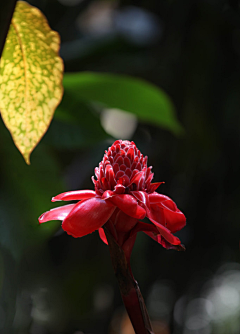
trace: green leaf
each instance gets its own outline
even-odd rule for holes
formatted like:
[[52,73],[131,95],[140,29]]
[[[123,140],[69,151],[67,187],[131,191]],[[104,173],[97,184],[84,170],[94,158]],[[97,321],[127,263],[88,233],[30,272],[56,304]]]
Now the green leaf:
[[108,108],[116,108],[133,113],[142,121],[151,123],[160,126],[169,130],[176,134],[180,134],[183,130],[175,115],[175,109],[169,97],[159,88],[143,80],[120,75],[106,74],[84,72],[82,73],[66,73],[63,80],[64,89],[76,95],[80,98],[86,101],[91,101],[100,103],[104,105]]
[[3,120],[11,134],[15,144],[23,156],[27,163],[29,163],[29,158],[32,151],[38,143],[48,128],[53,116],[54,112],[62,97],[63,91],[62,85],[63,65],[62,59],[58,55],[60,40],[58,33],[51,30],[46,19],[43,15],[40,10],[22,1],[18,1],[15,10],[10,27],[1,59],[0,70],[0,108]]

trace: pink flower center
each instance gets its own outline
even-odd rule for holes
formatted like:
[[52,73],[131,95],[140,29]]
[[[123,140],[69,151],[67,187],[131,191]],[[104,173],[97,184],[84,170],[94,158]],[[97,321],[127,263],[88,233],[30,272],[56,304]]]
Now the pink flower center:
[[137,148],[134,142],[118,140],[105,152],[103,159],[95,169],[96,180],[92,177],[95,187],[96,194],[102,195],[104,191],[111,190],[117,193],[128,193],[135,190],[151,193],[150,185],[153,178],[153,174],[151,171],[151,167],[147,167],[147,156],[144,157]]

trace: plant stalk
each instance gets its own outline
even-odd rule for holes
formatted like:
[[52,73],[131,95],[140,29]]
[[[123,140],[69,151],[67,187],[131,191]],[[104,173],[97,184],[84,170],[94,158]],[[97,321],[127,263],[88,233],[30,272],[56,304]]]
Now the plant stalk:
[[123,301],[128,314],[136,334],[154,334],[151,325],[150,321],[144,301],[137,282],[134,279],[129,270],[128,265],[125,254],[122,249],[117,243],[114,238],[105,226],[104,229],[108,242],[109,249],[112,263],[116,278],[117,278],[122,298]]

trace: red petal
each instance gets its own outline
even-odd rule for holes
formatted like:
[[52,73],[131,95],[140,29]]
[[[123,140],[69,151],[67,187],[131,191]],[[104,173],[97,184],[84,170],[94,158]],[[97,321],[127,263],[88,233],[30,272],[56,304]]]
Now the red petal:
[[110,188],[110,186],[106,178],[107,177],[103,177],[101,180],[102,185],[103,189],[105,189],[106,190]]
[[147,212],[147,216],[154,224],[157,228],[161,235],[170,243],[174,245],[178,245],[181,244],[180,240],[178,238],[171,234],[171,231],[155,220],[155,213],[154,215],[151,211],[153,210],[148,210]]
[[150,207],[150,205],[148,195],[146,192],[142,191],[131,191],[131,193],[137,200],[141,202],[148,207]]
[[156,213],[154,213],[155,217],[154,219],[158,221],[160,223],[168,228],[173,233],[182,229],[186,224],[186,218],[183,213],[179,210],[174,202],[168,197],[164,195],[156,193],[152,193],[154,194],[149,194],[149,199],[151,204],[152,212],[153,214],[153,210],[155,211],[156,206],[158,206],[160,210],[158,210],[160,215],[159,218],[156,218]]
[[124,175],[124,172],[120,170],[115,174],[115,178],[118,179]]
[[114,175],[115,177],[112,166],[111,165],[107,165],[106,168],[106,177],[112,189],[116,184],[116,181]]
[[167,249],[174,249],[180,251],[185,250],[185,247],[182,245],[173,245],[171,244],[166,240],[164,238],[159,232],[158,228],[155,225],[142,222],[138,221],[138,222],[135,227],[131,230],[130,237],[134,236],[135,235],[139,232],[143,232],[156,241],[160,244]]
[[113,170],[115,174],[119,171],[119,165],[116,163],[114,163],[113,166]]
[[101,199],[97,197],[85,201],[77,203],[74,208],[62,223],[62,228],[69,234],[75,237],[81,237],[88,234],[93,232],[98,229],[108,221],[115,209],[115,208],[112,204]]
[[118,156],[118,157],[115,161],[119,166],[124,163],[122,162],[124,161],[122,156]]
[[131,165],[130,161],[128,157],[124,157],[124,163],[126,166],[126,167],[130,168]]
[[99,228],[98,230],[99,234],[100,237],[103,242],[108,245],[108,242],[104,231],[103,228]]
[[[186,218],[184,214],[177,208],[177,210],[175,211],[171,211],[170,209],[166,208],[165,210],[164,208],[164,213],[166,221],[166,225],[173,233],[178,231],[182,229],[186,224]],[[166,205],[166,202],[165,203]]]
[[137,201],[133,196],[126,194],[120,194],[109,198],[109,199],[106,200],[108,201],[115,205],[121,210],[128,215],[134,218],[141,219],[143,219],[146,215],[146,211],[139,205],[138,205]]
[[77,204],[68,204],[70,205],[66,205],[52,209],[51,210],[44,213],[38,218],[40,224],[41,223],[42,223],[53,220],[64,220],[71,211]]
[[149,194],[149,197],[150,203],[155,203],[153,204],[161,203],[165,201],[170,199],[169,197],[162,194],[156,193],[158,192],[154,192],[151,194]]
[[166,183],[164,182],[158,182],[150,184],[150,191],[153,192],[162,184]]
[[133,161],[134,157],[134,150],[132,147],[128,149],[127,156],[130,160],[131,161]]
[[132,175],[132,170],[129,168],[128,167],[125,171],[125,175],[127,175],[130,179]]
[[130,186],[134,183],[138,186],[139,183],[145,172],[146,171],[140,171],[134,175],[131,179],[131,181],[129,185],[127,186]]
[[62,193],[52,198],[52,202],[59,201],[63,201],[80,200],[87,199],[95,197],[96,195],[95,191],[89,190],[77,190],[75,191],[71,191]]
[[180,251],[184,251],[185,249],[185,247],[184,246],[180,244],[181,245],[174,245],[170,244],[167,240],[164,239],[162,235],[158,234],[159,235],[156,235],[152,232],[143,232],[146,234],[154,240],[160,244],[165,248],[168,249],[174,249]]
[[[114,213],[115,217],[113,222],[116,230],[118,233],[121,232],[125,234],[131,231],[135,226],[138,220],[139,219],[134,218],[129,215],[125,213],[121,210],[116,210]],[[116,211],[118,213],[115,215]]]
[[110,190],[106,190],[103,194],[101,198],[103,200],[107,199],[113,196],[114,196],[114,192]]
[[117,184],[114,188],[114,193],[117,194],[124,194],[125,192],[125,188],[126,190],[125,186],[124,186],[121,184]]

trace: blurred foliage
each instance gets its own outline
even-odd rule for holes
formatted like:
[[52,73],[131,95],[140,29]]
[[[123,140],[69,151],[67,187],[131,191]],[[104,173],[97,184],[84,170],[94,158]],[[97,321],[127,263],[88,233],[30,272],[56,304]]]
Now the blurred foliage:
[[100,124],[99,111],[96,107],[89,102],[83,101],[77,92],[72,92],[71,90],[65,89],[63,99],[60,105],[57,109],[53,120],[49,130],[43,140],[47,144],[55,147],[59,149],[75,149],[92,145],[109,137]]
[[65,74],[63,83],[66,91],[85,100],[102,103],[106,108],[115,108],[126,111],[131,112],[137,116],[140,121],[150,122],[168,129],[175,133],[179,134],[182,130],[181,126],[175,118],[173,105],[167,96],[162,90],[139,79],[118,75],[86,73],[76,73],[74,74]]
[[[149,164],[153,166],[156,181],[166,181],[158,190],[171,197],[188,218],[187,226],[177,234],[187,249],[185,253],[165,250],[144,235],[139,235],[132,254],[132,268],[146,300],[155,327],[155,333],[192,334],[208,334],[239,334],[240,294],[239,240],[240,160],[239,155],[240,97],[240,14],[238,1],[142,1],[123,0],[119,1],[80,1],[71,6],[69,1],[32,0],[31,4],[38,6],[46,15],[52,28],[60,33],[62,40],[62,53],[69,76],[78,76],[79,72],[92,71],[117,75],[129,75],[147,80],[167,92],[177,112],[177,116],[185,131],[183,136],[177,137],[165,129],[141,119],[136,130],[129,139],[134,140],[141,151],[149,156]],[[2,124],[0,131],[1,173],[0,204],[0,275],[1,298],[0,303],[0,331],[4,333],[83,334],[129,333],[130,329],[125,317],[117,285],[112,270],[107,248],[101,241],[96,233],[80,239],[74,239],[62,232],[59,223],[51,222],[38,226],[37,218],[42,212],[54,207],[50,200],[52,196],[66,190],[93,188],[90,178],[105,150],[113,140],[102,127],[100,122],[102,106],[90,103],[87,94],[77,90],[72,93],[66,88],[66,92],[48,132],[33,153],[31,167],[25,165],[20,155],[13,146],[10,135]],[[124,17],[124,30],[119,23]],[[159,32],[152,39],[151,31]],[[133,99],[141,98],[135,91]],[[100,91],[105,94],[104,87],[98,87]]]
[[[47,147],[41,146],[34,156],[33,160],[35,161],[34,165],[30,168],[25,164],[20,155],[15,149],[11,142],[11,138],[3,124],[1,124],[0,138],[3,144],[0,148],[2,160],[1,167],[1,212],[2,212],[0,225],[1,231],[0,241],[2,246],[7,249],[15,259],[19,260],[23,254],[24,249],[25,251],[30,246],[36,246],[46,238],[53,233],[57,225],[53,222],[41,228],[36,223],[36,214],[40,215],[49,204],[49,200],[53,194],[64,190],[63,184],[58,163],[51,152],[48,151]],[[13,204],[14,208],[9,210]]]

